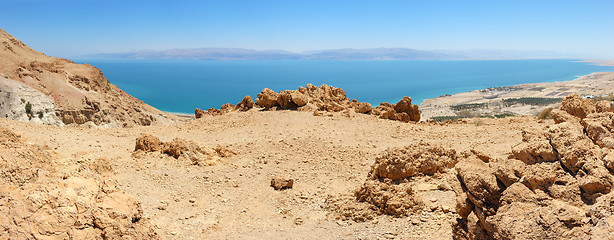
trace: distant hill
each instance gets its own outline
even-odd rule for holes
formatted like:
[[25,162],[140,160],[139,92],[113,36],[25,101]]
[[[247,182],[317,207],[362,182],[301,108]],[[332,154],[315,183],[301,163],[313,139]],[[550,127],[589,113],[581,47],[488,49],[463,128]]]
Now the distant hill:
[[87,55],[81,57],[88,59],[181,59],[204,60],[309,60],[413,60],[444,59],[459,58],[463,56],[404,48],[384,48],[362,49],[336,49],[313,51],[305,53],[297,53],[281,50],[258,50],[235,48],[196,48],[194,49],[174,49],[162,51],[138,51],[122,53],[100,54]]
[[546,51],[528,51],[506,50],[479,49],[467,50],[436,50],[430,51],[405,48],[381,48],[359,49],[348,48],[338,49],[318,50],[298,53],[282,50],[258,50],[238,48],[190,48],[188,49],[175,49],[160,51],[136,51],[121,53],[108,53],[80,56],[80,58],[89,59],[179,59],[202,60],[471,60],[494,59],[520,59],[543,58],[573,58],[572,54],[568,54]]
[[180,59],[203,60],[264,60],[287,59],[301,59],[302,55],[281,50],[266,50],[262,51],[249,49],[233,48],[192,48],[188,49],[174,49],[162,51],[137,51],[122,53],[98,54],[83,56],[84,58],[105,59]]

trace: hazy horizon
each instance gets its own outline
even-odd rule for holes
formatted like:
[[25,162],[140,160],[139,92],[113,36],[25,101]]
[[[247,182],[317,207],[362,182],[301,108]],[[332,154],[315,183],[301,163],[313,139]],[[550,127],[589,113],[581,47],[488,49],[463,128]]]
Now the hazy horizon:
[[139,1],[109,1],[99,2],[25,0],[5,2],[0,10],[0,27],[32,47],[52,56],[69,57],[102,53],[117,53],[144,50],[157,51],[192,48],[240,48],[260,50],[284,50],[298,53],[312,50],[349,48],[360,49],[383,48],[405,48],[430,51],[442,50],[461,51],[480,49],[526,51],[548,51],[586,58],[614,58],[614,49],[610,42],[614,35],[609,29],[614,17],[608,11],[614,7],[614,2],[598,0],[586,1],[517,1],[509,2],[487,1],[369,1],[365,0],[347,1],[311,1],[307,2],[289,1],[191,1],[173,2]]

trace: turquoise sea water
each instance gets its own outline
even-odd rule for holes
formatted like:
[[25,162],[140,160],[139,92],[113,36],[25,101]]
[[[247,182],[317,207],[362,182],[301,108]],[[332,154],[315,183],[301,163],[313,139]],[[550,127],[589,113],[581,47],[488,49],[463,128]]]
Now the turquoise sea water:
[[302,61],[298,60],[248,61],[153,60],[105,61],[81,60],[101,69],[109,80],[130,94],[163,111],[182,113],[193,113],[195,108],[207,109],[211,107],[218,108],[226,102],[236,104],[246,95],[251,95],[255,100],[256,94],[266,87],[277,91],[289,89],[296,89],[309,83],[316,85],[327,84],[344,89],[349,98],[369,102],[375,106],[384,101],[395,103],[404,96],[411,96],[414,103],[419,104],[424,100],[446,94],[451,94],[480,89],[536,82],[549,82],[571,80],[579,76],[601,71],[614,71],[614,67],[598,66],[571,60],[503,60],[457,61]]

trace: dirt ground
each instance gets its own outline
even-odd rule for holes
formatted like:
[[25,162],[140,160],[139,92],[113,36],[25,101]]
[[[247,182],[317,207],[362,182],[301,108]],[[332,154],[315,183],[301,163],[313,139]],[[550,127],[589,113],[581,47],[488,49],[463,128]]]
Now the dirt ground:
[[[412,179],[416,193],[427,205],[410,216],[395,218],[384,214],[366,222],[342,221],[332,205],[333,199],[352,198],[354,191],[365,181],[376,156],[387,148],[407,146],[412,143],[424,142],[460,152],[474,150],[488,152],[491,156],[504,158],[513,146],[521,142],[521,130],[528,128],[544,128],[548,122],[539,124],[534,117],[517,117],[501,119],[475,119],[447,125],[420,123],[409,123],[380,119],[373,116],[360,114],[350,117],[336,113],[331,116],[315,116],[310,112],[282,111],[261,111],[254,109],[246,112],[233,112],[220,116],[209,116],[183,123],[165,126],[134,127],[118,129],[97,129],[84,126],[71,126],[63,127],[39,125],[0,119],[0,125],[19,133],[30,143],[46,146],[57,153],[60,158],[69,161],[102,157],[108,159],[113,167],[121,190],[136,197],[142,204],[144,215],[154,226],[162,239],[305,239],[452,239],[451,226],[458,216],[455,212],[455,193],[448,188],[441,186],[451,174],[444,173],[429,177],[416,177]],[[134,152],[135,140],[142,133],[150,134],[165,142],[179,137],[207,147],[223,146],[238,153],[211,166],[199,166],[156,152]],[[294,178],[294,187],[278,191],[269,186],[273,176]]]

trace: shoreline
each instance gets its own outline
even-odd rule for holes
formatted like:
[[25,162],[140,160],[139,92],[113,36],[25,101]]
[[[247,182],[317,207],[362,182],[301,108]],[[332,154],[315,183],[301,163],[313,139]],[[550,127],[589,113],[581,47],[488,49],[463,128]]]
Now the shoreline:
[[[521,98],[525,97],[530,98],[552,98],[561,97],[563,93],[569,94],[576,93],[580,95],[587,94],[595,95],[610,89],[614,92],[614,88],[607,87],[601,90],[593,88],[591,91],[583,91],[579,85],[573,82],[593,77],[597,81],[601,80],[604,74],[614,73],[614,72],[595,72],[585,75],[581,75],[572,80],[544,83],[529,83],[500,87],[484,89],[480,89],[448,95],[444,95],[423,100],[419,106],[422,113],[422,119],[427,120],[433,117],[450,116],[454,116],[458,114],[449,107],[461,104],[476,104],[497,102],[507,98]],[[512,113],[515,115],[535,115],[545,108],[556,106],[556,104],[549,104],[538,107],[534,107],[527,109],[517,106],[496,108],[490,111],[481,111],[479,116],[486,115],[492,115],[508,113]],[[548,91],[549,88],[563,88],[567,84],[573,84],[573,89],[578,90],[573,92],[565,91],[555,96],[545,96],[540,92]],[[587,59],[573,62],[591,63],[601,66],[614,66],[614,60],[606,59]],[[164,111],[165,114],[173,115],[185,119],[193,119],[194,115],[190,113]],[[531,91],[531,89],[542,89],[542,91]]]
[[[435,117],[478,117],[500,115],[537,115],[544,109],[550,107],[558,107],[559,101],[554,100],[561,99],[570,94],[577,94],[589,98],[599,98],[611,95],[614,91],[614,72],[596,72],[587,75],[581,76],[573,80],[544,83],[530,83],[501,87],[481,89],[450,95],[446,95],[424,100],[420,107],[422,119],[426,120]],[[531,103],[526,103],[529,99]]]

